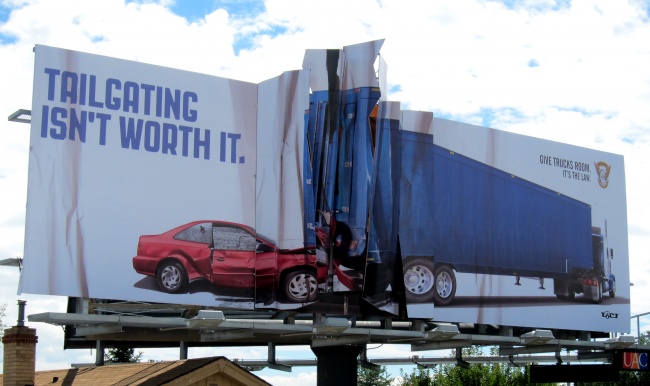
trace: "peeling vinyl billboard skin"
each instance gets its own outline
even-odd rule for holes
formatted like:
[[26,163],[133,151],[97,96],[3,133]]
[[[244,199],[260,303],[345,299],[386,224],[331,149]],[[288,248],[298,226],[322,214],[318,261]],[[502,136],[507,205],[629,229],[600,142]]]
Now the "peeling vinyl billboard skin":
[[624,164],[622,156],[434,117],[430,112],[402,110],[400,103],[386,98],[386,63],[379,53],[383,40],[328,50],[306,50],[302,70],[291,71],[257,84],[44,46],[35,48],[35,62],[24,264],[19,292],[80,297],[197,305],[233,309],[318,309],[319,304],[350,295],[371,306],[360,309],[419,319],[530,327],[623,332],[629,330],[630,302]]

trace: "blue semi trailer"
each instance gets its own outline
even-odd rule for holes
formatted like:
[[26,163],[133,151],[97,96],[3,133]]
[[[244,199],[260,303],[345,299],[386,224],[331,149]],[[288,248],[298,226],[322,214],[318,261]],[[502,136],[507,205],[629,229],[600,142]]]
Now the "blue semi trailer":
[[[610,272],[613,250],[605,247],[603,231],[592,225],[591,209],[589,205],[434,144],[432,135],[405,129],[399,119],[378,109],[379,89],[370,86],[347,90],[332,89],[313,93],[305,120],[305,244],[329,249],[330,289],[346,291],[363,291],[367,299],[402,289],[407,303],[431,303],[446,305],[453,303],[457,286],[456,273],[510,275],[518,285],[521,277],[537,277],[544,288],[544,279],[552,279],[554,292],[559,299],[573,299],[577,293],[596,303],[600,303],[605,293],[614,298],[616,289],[615,276]],[[326,245],[316,237],[318,228],[327,230],[330,245]],[[384,110],[391,104],[382,102]]]
[[612,249],[604,248],[604,238],[600,228],[592,226],[591,206],[584,203],[434,144],[432,135],[402,130],[392,137],[398,142],[394,147],[399,155],[391,165],[400,177],[399,192],[399,240],[407,303],[433,302],[438,305],[448,305],[454,300],[457,284],[455,272],[514,276],[517,285],[520,277],[538,277],[543,288],[545,278],[553,279],[554,292],[559,299],[570,299],[581,292],[589,300],[600,304],[605,293],[614,298],[616,288],[615,277],[611,272]]

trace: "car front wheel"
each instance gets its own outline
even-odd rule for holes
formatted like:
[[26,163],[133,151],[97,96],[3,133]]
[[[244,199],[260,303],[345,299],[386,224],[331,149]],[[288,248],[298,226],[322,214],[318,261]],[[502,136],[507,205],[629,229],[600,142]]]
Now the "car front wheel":
[[164,262],[159,266],[156,277],[159,288],[165,292],[170,293],[181,293],[186,291],[188,281],[187,274],[182,264],[177,261],[169,260]]
[[318,285],[316,276],[308,271],[295,271],[287,274],[283,281],[283,292],[287,300],[294,303],[307,302],[312,302],[316,300],[317,296],[317,291]]

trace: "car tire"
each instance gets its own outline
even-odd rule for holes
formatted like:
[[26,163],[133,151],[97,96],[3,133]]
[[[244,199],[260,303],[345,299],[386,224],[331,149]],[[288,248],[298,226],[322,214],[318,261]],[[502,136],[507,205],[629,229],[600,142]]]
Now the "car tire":
[[318,290],[318,283],[315,274],[306,270],[301,270],[288,273],[284,278],[282,284],[283,293],[286,300],[293,303],[303,303],[316,301]]
[[167,260],[162,262],[158,268],[156,276],[156,280],[160,289],[165,292],[174,294],[175,293],[184,293],[187,291],[188,277],[185,269],[181,263],[175,260]]

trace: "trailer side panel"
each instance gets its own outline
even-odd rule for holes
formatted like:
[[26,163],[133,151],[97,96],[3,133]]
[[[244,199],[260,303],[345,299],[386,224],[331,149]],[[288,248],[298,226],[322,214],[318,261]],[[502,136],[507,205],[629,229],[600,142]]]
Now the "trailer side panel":
[[592,267],[591,209],[589,205],[453,152],[433,144],[433,136],[404,130],[401,134],[402,146],[400,197],[400,229],[399,234],[403,258],[425,256],[433,258],[436,263],[447,263],[460,272],[502,274],[541,277],[550,277],[565,273],[572,268],[588,268]]

